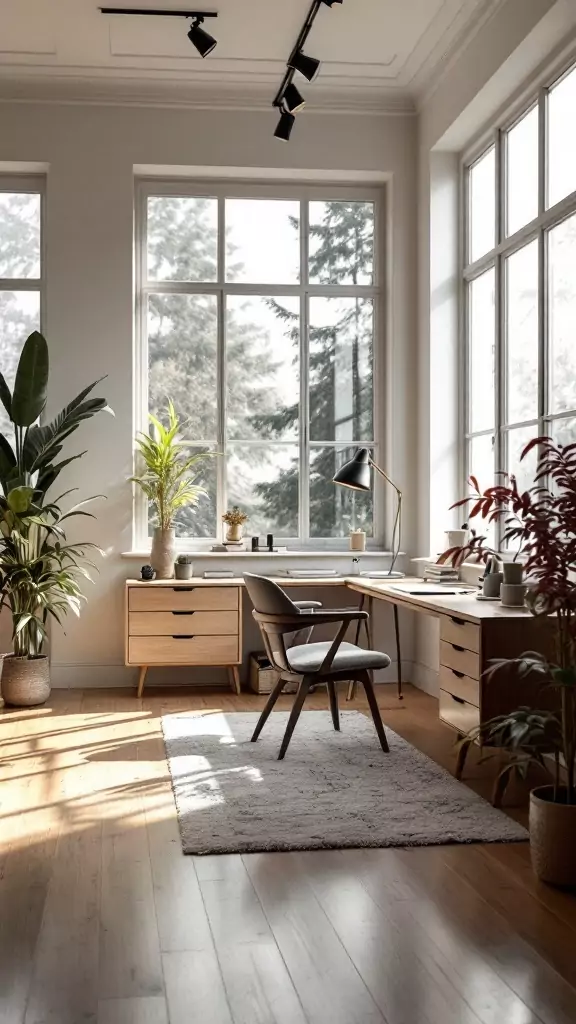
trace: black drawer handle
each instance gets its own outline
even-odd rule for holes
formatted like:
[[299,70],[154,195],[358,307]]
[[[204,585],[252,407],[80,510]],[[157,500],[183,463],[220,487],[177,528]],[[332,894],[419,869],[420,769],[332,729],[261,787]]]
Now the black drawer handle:
[[191,586],[192,587],[172,587],[173,591],[178,592],[191,592],[195,590],[195,587]]
[[452,647],[455,651],[462,652],[466,649],[464,647],[455,644],[451,644]]
[[466,703],[464,699],[460,698],[455,695],[451,694],[452,699],[456,702],[460,704],[464,704]]
[[464,673],[456,670],[455,669],[451,669],[451,670],[456,677],[460,678],[464,678]]
[[194,614],[194,612],[192,611],[172,611],[172,614],[176,616],[190,616]]
[[455,624],[460,626],[464,626],[466,621],[462,619],[454,616],[451,616],[451,621]]
[[189,635],[184,634],[180,635],[172,635],[172,638],[176,640],[184,640],[193,639],[195,635]]

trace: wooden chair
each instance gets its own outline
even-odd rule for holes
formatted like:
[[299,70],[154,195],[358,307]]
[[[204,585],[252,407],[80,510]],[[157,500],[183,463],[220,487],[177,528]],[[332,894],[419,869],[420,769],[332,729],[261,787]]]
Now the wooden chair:
[[[286,682],[296,682],[298,688],[277,759],[284,758],[307,694],[312,686],[325,682],[328,692],[334,729],[341,730],[335,683],[342,680],[360,682],[364,687],[379,741],[384,752],[389,749],[370,674],[372,670],[388,667],[390,659],[386,654],[361,648],[353,644],[343,642],[349,623],[368,620],[368,613],[359,610],[315,611],[300,607],[272,580],[245,572],[244,577],[247,590],[254,607],[253,616],[260,626],[267,655],[279,676],[254,731],[252,742],[257,740]],[[334,641],[307,643],[286,648],[285,635],[299,632],[324,623],[340,625]]]

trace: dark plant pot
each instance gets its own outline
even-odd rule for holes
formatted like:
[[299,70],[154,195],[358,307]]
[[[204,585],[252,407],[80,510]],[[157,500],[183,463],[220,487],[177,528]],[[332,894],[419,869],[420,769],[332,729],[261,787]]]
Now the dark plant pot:
[[30,658],[7,655],[2,660],[2,672],[1,683],[2,695],[6,704],[11,706],[24,707],[41,705],[49,698],[51,690],[49,662],[47,656],[37,656]]
[[[532,865],[538,879],[559,886],[576,886],[576,805],[553,801],[554,786],[549,785],[535,788],[530,795],[530,837]],[[563,800],[566,796],[566,790],[560,787],[559,795]]]
[[175,563],[174,568],[175,574],[175,578],[179,580],[188,580],[192,578],[193,574],[193,564],[189,563],[179,564],[181,563]]

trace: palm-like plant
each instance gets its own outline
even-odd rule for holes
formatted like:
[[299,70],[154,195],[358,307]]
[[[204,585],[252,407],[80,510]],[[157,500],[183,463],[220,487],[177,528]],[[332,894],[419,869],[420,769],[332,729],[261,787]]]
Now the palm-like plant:
[[159,528],[164,531],[172,528],[178,511],[186,506],[196,507],[201,496],[207,493],[204,488],[194,483],[195,468],[204,460],[218,454],[214,452],[189,453],[191,442],[184,440],[180,437],[181,424],[171,400],[167,406],[168,427],[157,418],[150,414],[151,432],[137,434],[136,443],[145,468],[145,473],[129,478],[142,488],[153,510]]

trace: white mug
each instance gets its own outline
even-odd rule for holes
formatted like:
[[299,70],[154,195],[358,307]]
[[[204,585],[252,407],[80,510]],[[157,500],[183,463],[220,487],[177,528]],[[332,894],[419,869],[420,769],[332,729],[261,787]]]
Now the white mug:
[[460,529],[456,530],[451,530],[445,531],[447,542],[447,548],[449,549],[457,547],[463,547],[466,543],[468,539],[468,531],[464,529]]

